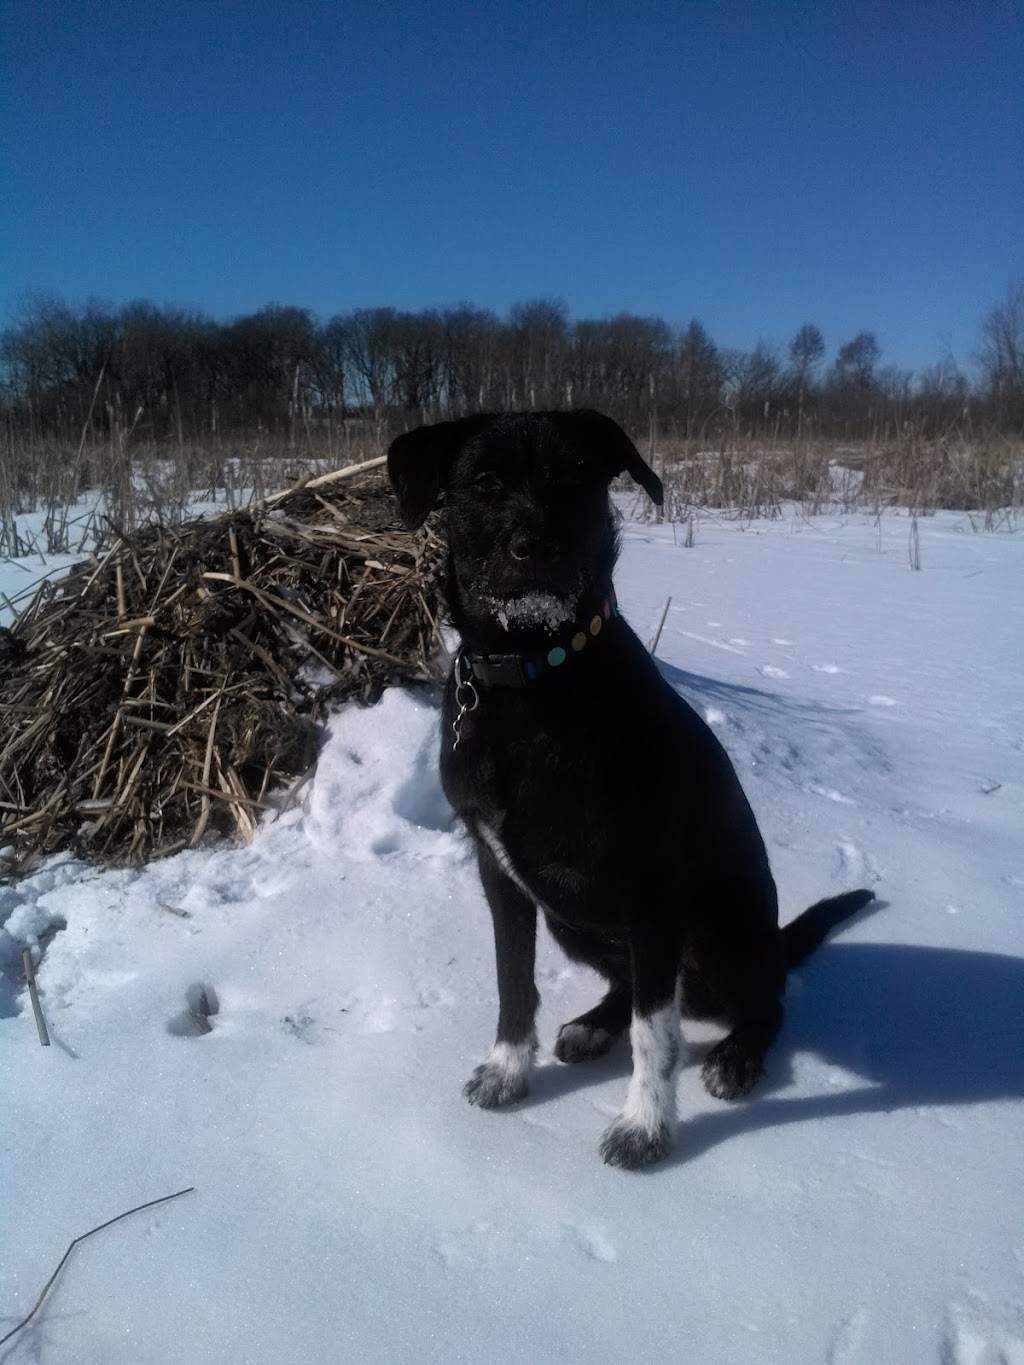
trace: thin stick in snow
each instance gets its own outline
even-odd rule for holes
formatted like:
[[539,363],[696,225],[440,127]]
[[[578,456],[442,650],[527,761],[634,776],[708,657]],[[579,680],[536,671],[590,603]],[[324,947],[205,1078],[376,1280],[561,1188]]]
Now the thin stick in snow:
[[44,1287],[30,1313],[20,1322],[0,1339],[1,1347],[27,1325],[35,1315],[74,1248],[79,1243],[119,1221],[133,1214],[177,1198],[193,1191],[195,1187],[188,1187],[173,1194],[153,1200],[130,1209],[76,1237],[69,1245],[57,1267]]
[[920,550],[920,543],[917,519],[916,515],[912,514],[909,542],[909,549],[910,567],[916,571],[920,571],[921,567]]
[[654,657],[671,603],[673,597],[669,596],[666,601],[659,623],[656,633],[649,649],[649,653]]
[[46,1047],[50,1046],[50,1041],[39,999],[34,973],[30,950],[26,947],[23,951],[23,965],[41,1045]]

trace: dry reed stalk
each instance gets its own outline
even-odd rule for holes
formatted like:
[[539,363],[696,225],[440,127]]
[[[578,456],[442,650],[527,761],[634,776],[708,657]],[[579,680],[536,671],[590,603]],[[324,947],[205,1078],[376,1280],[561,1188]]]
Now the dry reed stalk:
[[44,1047],[50,1047],[50,1041],[39,999],[30,949],[26,948],[23,951],[23,969],[29,992],[40,1043]]
[[303,480],[298,484],[266,496],[262,501],[266,504],[273,504],[299,491],[314,490],[344,480],[350,479],[384,467],[388,457],[382,456],[335,470],[313,478]]
[[97,1233],[133,1214],[180,1197],[193,1191],[195,1187],[189,1187],[173,1194],[156,1199],[134,1207],[74,1238],[68,1247],[53,1273],[43,1288],[35,1304],[29,1313],[0,1339],[0,1346],[4,1345],[27,1325],[38,1311],[64,1265],[77,1245]]
[[654,636],[649,648],[649,652],[652,657],[656,654],[657,648],[673,598],[669,596],[666,601]]

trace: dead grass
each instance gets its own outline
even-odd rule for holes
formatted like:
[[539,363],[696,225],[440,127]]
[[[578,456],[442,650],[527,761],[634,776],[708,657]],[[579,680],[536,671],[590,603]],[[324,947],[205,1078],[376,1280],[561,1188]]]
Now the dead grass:
[[108,549],[78,565],[62,581],[44,583],[0,640],[0,836],[8,871],[21,872],[37,858],[64,848],[105,863],[137,863],[193,845],[214,830],[251,838],[258,811],[279,803],[281,790],[305,774],[316,759],[316,724],[328,706],[346,698],[373,700],[388,683],[428,681],[439,649],[437,579],[442,547],[431,528],[412,535],[400,528],[391,494],[379,472],[350,483],[311,488],[205,520],[119,533]]
[[[0,432],[0,554],[16,556],[35,552],[57,554],[82,552],[109,544],[117,531],[132,531],[146,525],[176,526],[194,517],[197,503],[216,502],[233,511],[310,475],[365,460],[382,453],[374,436],[352,433],[340,439],[313,432],[299,443],[261,433],[248,438],[210,439],[200,443],[139,441],[128,427],[115,423],[108,441],[98,443],[82,441],[74,448],[44,439],[27,446]],[[43,512],[41,531],[28,532],[26,517]]]
[[798,504],[806,514],[862,508],[876,513],[888,507],[902,507],[922,515],[945,508],[979,513],[986,529],[1002,523],[1014,525],[1024,505],[1024,442],[998,433],[969,438],[955,432],[927,441],[908,430],[898,438],[855,445],[776,441],[751,438],[727,439],[701,447],[694,443],[663,441],[657,445],[655,462],[667,488],[662,520],[687,522],[695,509],[730,511],[749,519],[778,516],[785,504]]
[[[197,502],[217,501],[233,511],[305,476],[381,455],[387,437],[369,426],[350,429],[339,436],[310,428],[297,440],[258,434],[248,439],[209,439],[203,443],[135,441],[130,427],[115,426],[109,440],[97,446],[83,441],[74,449],[43,442],[26,451],[0,433],[0,554],[69,553],[109,545],[117,533],[148,525],[179,526],[194,516]],[[738,434],[718,428],[690,439],[661,437],[655,443],[655,461],[667,487],[662,519],[686,522],[695,509],[712,508],[750,518],[778,516],[784,504],[798,502],[805,514],[861,508],[875,512],[897,506],[924,514],[944,507],[975,512],[983,525],[1014,524],[1024,502],[1024,439],[993,430],[974,432],[954,427],[937,437],[926,437],[911,423],[902,429],[859,443]],[[42,529],[33,536],[26,531],[25,513],[45,511]],[[81,498],[90,495],[89,508],[83,511]]]

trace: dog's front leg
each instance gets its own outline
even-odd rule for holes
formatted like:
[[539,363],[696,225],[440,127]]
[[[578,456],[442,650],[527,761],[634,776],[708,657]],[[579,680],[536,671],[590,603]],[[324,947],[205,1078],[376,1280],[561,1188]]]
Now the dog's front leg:
[[637,1169],[662,1159],[672,1148],[676,1123],[676,1081],[681,1042],[677,980],[678,966],[672,948],[657,936],[636,933],[631,944],[633,992],[633,1008],[630,1035],[633,1057],[633,1070],[623,1110],[603,1134],[600,1151],[607,1163],[629,1169]]
[[477,849],[480,875],[493,919],[499,1001],[499,1017],[495,1043],[487,1059],[477,1068],[463,1089],[468,1102],[488,1109],[516,1102],[527,1094],[529,1072],[537,1046],[535,1016],[539,1001],[534,976],[537,914],[535,902],[500,868],[491,849],[482,845]]

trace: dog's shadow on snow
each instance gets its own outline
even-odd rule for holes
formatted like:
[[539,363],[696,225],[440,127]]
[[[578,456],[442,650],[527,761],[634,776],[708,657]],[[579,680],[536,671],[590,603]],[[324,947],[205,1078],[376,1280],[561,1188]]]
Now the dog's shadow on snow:
[[[651,1173],[688,1161],[733,1138],[785,1124],[925,1107],[954,1106],[1024,1098],[1024,959],[985,952],[901,945],[839,942],[822,946],[790,979],[783,1028],[768,1053],[765,1075],[747,1100],[717,1103],[713,1110],[687,1117],[683,1095],[675,1153],[665,1164],[651,1168]],[[627,1080],[631,1069],[628,1044],[620,1042],[609,1056],[595,1063],[541,1067],[535,1074],[532,1099],[536,1104],[609,1079]],[[792,1081],[795,1057],[811,1053],[839,1072],[850,1088],[787,1098],[783,1092]],[[703,1049],[693,1047],[687,1065],[699,1067]]]
[[775,713],[779,716],[812,715],[852,716],[859,713],[860,708],[816,701],[803,701],[762,688],[744,684],[728,682],[705,675],[689,672],[656,658],[657,668],[667,682],[694,706],[711,701],[727,707],[737,707],[750,710]]
[[[864,708],[820,700],[807,700],[763,688],[690,673],[658,660],[659,671],[675,692],[707,718],[741,769],[760,764],[804,788],[808,782],[824,782],[829,774],[843,772],[846,781],[868,783],[872,791],[877,788],[879,774],[888,774],[894,768],[891,756],[881,736],[863,722]],[[712,722],[709,712],[721,712]]]
[[[785,1023],[766,1060],[766,1075],[749,1099],[681,1120],[674,1161],[687,1161],[733,1137],[782,1124],[925,1107],[953,1106],[1024,1098],[1024,959],[985,952],[887,944],[838,944],[825,944],[796,974],[787,995]],[[780,1093],[792,1079],[794,1057],[811,1053],[852,1080],[851,1088],[820,1095],[789,1098]]]

